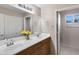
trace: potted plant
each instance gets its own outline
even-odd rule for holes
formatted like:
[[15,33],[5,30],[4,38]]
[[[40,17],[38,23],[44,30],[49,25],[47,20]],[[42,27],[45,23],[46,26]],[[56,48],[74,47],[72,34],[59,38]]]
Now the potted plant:
[[31,31],[24,30],[20,33],[25,36],[28,41],[29,39],[29,35],[33,34],[32,33]]

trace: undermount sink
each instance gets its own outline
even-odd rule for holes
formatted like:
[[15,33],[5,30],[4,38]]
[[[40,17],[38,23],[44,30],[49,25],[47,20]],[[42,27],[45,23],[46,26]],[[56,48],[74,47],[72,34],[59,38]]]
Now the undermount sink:
[[32,40],[39,39],[37,36],[30,35],[29,38],[29,39],[24,38],[26,37],[21,37],[16,40],[15,39],[14,45],[19,44],[23,44],[27,42]]
[[13,45],[7,47],[6,45],[6,50],[3,51],[15,50],[14,49],[16,50],[16,48],[20,48],[21,46],[25,46],[23,45],[27,43],[28,45],[30,40],[31,41],[32,41],[36,39],[37,41],[38,37],[36,36],[31,36],[29,40],[25,39],[24,38],[26,37],[21,37],[15,41]]

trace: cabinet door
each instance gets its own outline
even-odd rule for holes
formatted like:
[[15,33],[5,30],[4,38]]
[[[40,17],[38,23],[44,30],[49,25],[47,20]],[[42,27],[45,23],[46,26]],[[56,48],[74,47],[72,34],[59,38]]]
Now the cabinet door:
[[0,40],[4,40],[4,14],[1,14],[0,12]]

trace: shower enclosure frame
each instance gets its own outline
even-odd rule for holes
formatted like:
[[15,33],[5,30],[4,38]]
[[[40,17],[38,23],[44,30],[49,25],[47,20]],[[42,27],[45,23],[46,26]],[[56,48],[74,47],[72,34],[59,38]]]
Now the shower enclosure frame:
[[61,29],[61,19],[60,12],[58,10],[56,13],[56,19],[57,17],[56,24],[56,33],[57,45],[57,54],[61,53],[60,52],[61,44],[60,46],[60,41],[61,37],[60,39]]

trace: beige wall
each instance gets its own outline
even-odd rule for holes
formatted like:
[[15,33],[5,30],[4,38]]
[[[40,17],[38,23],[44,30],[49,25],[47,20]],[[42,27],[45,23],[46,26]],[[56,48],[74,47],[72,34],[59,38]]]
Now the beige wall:
[[32,4],[35,14],[35,15],[40,16],[41,16],[41,8],[37,7],[36,5]]

